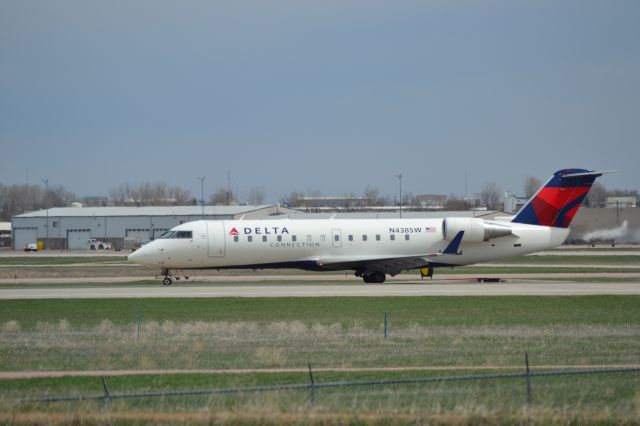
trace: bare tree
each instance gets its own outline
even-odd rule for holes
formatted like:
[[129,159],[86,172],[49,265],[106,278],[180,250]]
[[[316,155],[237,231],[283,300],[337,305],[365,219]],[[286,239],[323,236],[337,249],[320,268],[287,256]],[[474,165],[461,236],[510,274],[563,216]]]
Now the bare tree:
[[483,203],[488,209],[492,210],[496,210],[498,206],[500,199],[500,190],[495,182],[490,182],[483,187],[480,194],[480,198]]
[[300,192],[294,190],[294,191],[287,195],[281,196],[279,202],[283,205],[292,207],[296,207],[298,206],[300,202],[300,198],[304,196],[304,193]]
[[32,185],[15,185],[7,186],[0,184],[0,219],[7,221],[13,216],[29,211],[47,208],[67,206],[77,199],[76,195],[59,185],[49,187],[47,193],[40,186]]
[[452,194],[447,197],[446,206],[446,210],[453,211],[462,211],[467,210],[467,206],[465,201],[464,198]]
[[379,203],[380,197],[378,188],[369,186],[366,186],[363,192],[364,203],[368,206],[376,206],[380,205]]
[[155,206],[186,205],[193,204],[193,198],[190,192],[187,190],[176,186],[172,187],[165,183],[159,182],[150,183],[146,182],[136,186],[132,186],[127,183],[121,185],[109,192],[112,203],[117,206]]
[[390,204],[391,202],[387,196],[380,195],[379,191],[377,187],[366,186],[363,192],[363,196],[366,200],[365,199],[365,204],[369,206],[382,206]]
[[589,207],[604,207],[606,202],[606,197],[609,195],[604,185],[596,181],[591,187],[587,196],[585,204]]
[[404,193],[402,199],[403,197],[403,206],[411,206],[415,205],[415,197],[412,193],[408,192],[410,193]]
[[238,205],[237,201],[233,192],[228,190],[224,188],[218,188],[215,193],[211,194],[209,197],[209,203],[215,205]]
[[253,205],[259,205],[264,204],[266,196],[264,187],[252,187],[249,192],[249,195],[247,200],[248,204]]
[[176,187],[169,187],[167,191],[168,198],[173,201],[173,205],[195,205],[197,200],[195,200],[192,194],[186,189],[175,186]]
[[525,198],[529,199],[539,190],[542,184],[541,180],[535,177],[529,176],[524,178],[523,185]]
[[638,197],[638,190],[627,190],[617,189],[607,190],[607,196],[612,197]]

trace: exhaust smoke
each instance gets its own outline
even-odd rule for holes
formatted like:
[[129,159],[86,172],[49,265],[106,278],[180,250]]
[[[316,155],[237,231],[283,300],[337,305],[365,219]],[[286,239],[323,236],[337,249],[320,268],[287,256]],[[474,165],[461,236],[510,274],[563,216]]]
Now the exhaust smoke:
[[583,240],[587,241],[602,240],[614,240],[618,242],[640,242],[640,230],[629,230],[628,225],[628,221],[625,220],[621,225],[615,228],[598,230],[583,234]]

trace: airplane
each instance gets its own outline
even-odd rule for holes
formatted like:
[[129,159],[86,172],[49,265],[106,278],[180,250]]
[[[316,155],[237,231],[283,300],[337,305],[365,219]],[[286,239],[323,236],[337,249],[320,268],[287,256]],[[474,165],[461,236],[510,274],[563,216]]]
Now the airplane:
[[557,171],[513,217],[489,220],[465,217],[370,219],[331,219],[213,220],[193,221],[176,226],[157,239],[145,245],[128,256],[129,261],[145,266],[162,269],[163,285],[172,285],[172,270],[207,269],[247,269],[292,268],[314,271],[352,270],[367,283],[383,283],[387,275],[394,276],[404,270],[426,268],[432,274],[433,268],[462,266],[541,251],[561,245],[570,233],[569,226],[595,180],[605,172],[571,168]]

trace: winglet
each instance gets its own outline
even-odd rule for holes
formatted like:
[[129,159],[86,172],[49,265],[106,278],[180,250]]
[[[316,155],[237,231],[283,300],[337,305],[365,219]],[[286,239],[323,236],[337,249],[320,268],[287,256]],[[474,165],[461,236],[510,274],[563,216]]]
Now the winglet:
[[458,251],[464,234],[464,231],[459,231],[458,233],[450,243],[445,249],[442,254],[449,255],[458,255],[462,254]]

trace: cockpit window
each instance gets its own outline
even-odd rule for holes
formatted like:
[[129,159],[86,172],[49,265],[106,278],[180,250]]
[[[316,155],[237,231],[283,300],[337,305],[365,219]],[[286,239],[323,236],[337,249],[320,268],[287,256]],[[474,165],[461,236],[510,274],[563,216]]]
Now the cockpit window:
[[175,238],[182,239],[192,239],[192,231],[168,231],[163,234],[160,238],[165,239],[171,239]]

